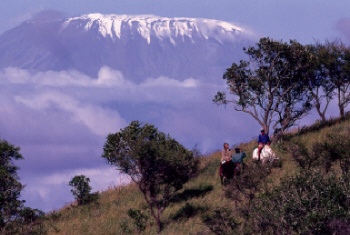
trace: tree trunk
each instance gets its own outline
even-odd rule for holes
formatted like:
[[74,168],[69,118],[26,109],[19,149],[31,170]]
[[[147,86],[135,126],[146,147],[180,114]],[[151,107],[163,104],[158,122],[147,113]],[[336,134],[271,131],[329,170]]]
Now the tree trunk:
[[156,220],[158,227],[158,235],[161,231],[161,224],[159,216],[160,212],[158,210],[158,215],[156,219]]
[[[161,225],[159,215],[159,210],[158,212],[158,216],[154,213],[154,209],[151,202],[150,202],[147,197],[147,193],[146,191],[142,191],[141,189],[141,193],[142,192],[147,203],[150,209],[151,214],[156,221],[158,226],[158,235],[161,231]],[[140,185],[139,186],[140,188]]]
[[344,104],[341,99],[341,90],[342,89],[338,88],[338,105],[340,113],[340,117],[343,118],[345,113],[344,112]]
[[320,102],[319,104],[318,100],[316,100],[316,105],[315,106],[318,113],[321,118],[322,122],[325,122],[326,120],[324,111],[323,114],[320,109],[321,109],[320,106]]
[[342,118],[346,115],[345,114],[343,105],[339,105],[340,115],[341,119]]

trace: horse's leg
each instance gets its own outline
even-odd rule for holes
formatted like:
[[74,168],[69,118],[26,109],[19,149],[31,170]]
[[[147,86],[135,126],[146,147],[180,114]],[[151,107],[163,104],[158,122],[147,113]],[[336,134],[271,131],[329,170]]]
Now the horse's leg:
[[264,146],[263,144],[259,144],[258,149],[258,161],[262,160],[261,159],[261,153]]
[[238,175],[237,164],[238,163],[234,163],[233,169],[234,167],[233,174],[235,176],[237,176]]
[[219,170],[219,174],[222,186],[223,184],[223,176],[224,178],[223,173],[223,169],[221,168],[223,168],[221,164],[220,165]]

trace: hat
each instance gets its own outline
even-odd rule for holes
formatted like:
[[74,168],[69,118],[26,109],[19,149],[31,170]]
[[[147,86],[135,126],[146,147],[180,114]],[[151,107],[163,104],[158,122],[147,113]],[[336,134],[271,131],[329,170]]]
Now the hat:
[[262,127],[260,131],[263,132],[264,131],[264,127],[263,129]]
[[240,151],[240,148],[235,148],[235,151]]

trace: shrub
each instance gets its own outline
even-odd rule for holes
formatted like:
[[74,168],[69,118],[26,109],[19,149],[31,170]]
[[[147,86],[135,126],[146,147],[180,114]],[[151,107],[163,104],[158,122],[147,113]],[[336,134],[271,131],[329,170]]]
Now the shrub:
[[94,201],[97,201],[99,196],[97,192],[92,194],[90,193],[92,188],[89,186],[90,179],[83,175],[79,175],[81,176],[75,176],[68,184],[74,188],[71,191],[75,197],[78,203],[78,205],[82,205],[87,204]]
[[227,208],[217,208],[213,210],[208,212],[201,215],[201,219],[209,228],[214,234],[222,235],[229,234],[236,234],[240,224],[235,220],[233,214],[231,210]]
[[130,208],[127,212],[128,216],[133,219],[133,221],[138,231],[144,231],[146,227],[147,219],[148,221],[149,216],[138,209],[134,209]]
[[301,168],[309,170],[313,167],[321,165],[324,169],[327,174],[334,164],[339,161],[343,173],[347,173],[350,168],[350,154],[348,149],[350,145],[350,133],[349,129],[346,129],[345,132],[338,132],[334,131],[328,134],[322,139],[313,144],[310,148],[307,148],[305,143],[298,139],[289,142],[287,150],[290,154],[291,158],[297,162]]
[[318,165],[321,157],[321,154],[320,149],[317,144],[312,146],[311,150],[307,148],[305,143],[300,140],[295,140],[288,143],[288,146],[286,150],[288,151],[291,158],[298,163],[301,168],[309,170],[312,166]]
[[251,226],[256,232],[260,232],[278,234],[288,234],[292,233],[301,234],[331,234],[340,228],[345,226],[343,222],[350,218],[350,186],[349,175],[345,175],[338,177],[334,174],[325,175],[318,171],[302,171],[299,175],[285,179],[280,186],[269,192],[263,193],[253,202],[253,206],[251,211],[252,215]]

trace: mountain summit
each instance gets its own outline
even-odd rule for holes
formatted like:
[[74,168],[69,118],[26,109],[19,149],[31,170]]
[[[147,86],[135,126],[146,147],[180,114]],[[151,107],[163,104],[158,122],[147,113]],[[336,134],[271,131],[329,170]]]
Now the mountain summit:
[[71,18],[57,17],[37,17],[22,24],[0,35],[0,68],[15,67],[37,71],[43,71],[52,70],[57,71],[74,69],[91,76],[95,77],[102,66],[108,66],[115,70],[119,70],[128,78],[135,81],[149,77],[167,76],[178,79],[185,79],[190,77],[207,78],[220,77],[227,67],[234,61],[242,57],[242,47],[251,45],[251,33],[230,23],[216,20],[187,18],[167,18],[148,15],[131,16],[125,15],[104,15],[96,13]]
[[144,38],[149,45],[151,42],[151,37],[157,43],[164,40],[169,41],[175,46],[176,41],[180,40],[184,43],[186,39],[195,44],[195,40],[206,39],[204,40],[213,39],[221,43],[223,41],[229,41],[233,42],[237,38],[243,33],[243,29],[240,28],[226,22],[215,20],[187,18],[170,18],[158,17],[150,15],[131,16],[127,15],[104,15],[96,13],[98,14],[90,14],[68,19],[62,24],[62,32],[68,28],[83,29],[87,32],[90,31],[97,31],[101,36],[113,39],[121,39],[130,35],[134,36],[138,35]]

